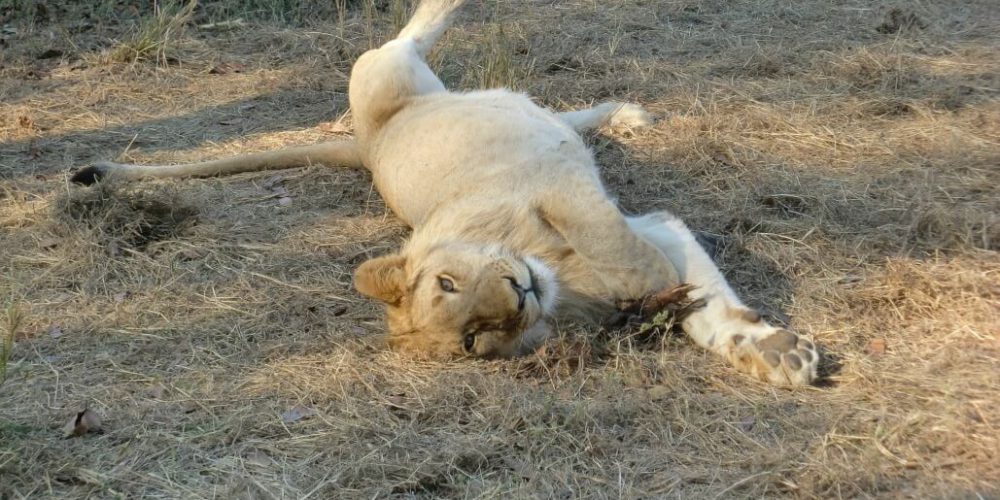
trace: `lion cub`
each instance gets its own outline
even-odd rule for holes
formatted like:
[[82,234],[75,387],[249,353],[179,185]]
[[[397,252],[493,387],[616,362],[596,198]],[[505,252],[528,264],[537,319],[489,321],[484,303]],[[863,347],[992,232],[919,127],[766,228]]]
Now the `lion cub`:
[[743,304],[682,221],[667,212],[627,217],[616,206],[601,183],[593,157],[578,132],[603,126],[646,127],[652,120],[638,105],[611,103],[560,114],[541,108],[523,95],[504,90],[449,92],[425,62],[426,55],[448,26],[462,0],[424,0],[396,39],[362,55],[352,70],[349,95],[355,127],[354,139],[187,165],[145,166],[101,163],[77,172],[74,181],[88,183],[108,174],[126,178],[204,176],[320,163],[369,168],[377,189],[394,213],[413,228],[413,235],[398,253],[370,259],[358,268],[354,282],[360,292],[385,304],[391,347],[423,354],[490,357],[518,355],[548,336],[551,319],[569,317],[600,321],[613,312],[616,304],[683,283],[695,286],[691,296],[706,303],[681,323],[694,342],[727,358],[737,369],[780,385],[808,384],[815,379],[819,355],[811,340],[768,324]]

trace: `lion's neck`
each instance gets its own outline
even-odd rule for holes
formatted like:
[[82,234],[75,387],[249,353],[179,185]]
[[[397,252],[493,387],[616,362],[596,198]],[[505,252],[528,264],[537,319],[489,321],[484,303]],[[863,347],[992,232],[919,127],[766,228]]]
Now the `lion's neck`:
[[414,228],[413,235],[405,247],[408,252],[424,251],[444,241],[458,241],[491,245],[499,244],[517,252],[541,257],[551,249],[566,244],[558,234],[546,229],[529,205],[522,200],[507,200],[483,197],[456,201],[440,207],[428,216],[422,225]]

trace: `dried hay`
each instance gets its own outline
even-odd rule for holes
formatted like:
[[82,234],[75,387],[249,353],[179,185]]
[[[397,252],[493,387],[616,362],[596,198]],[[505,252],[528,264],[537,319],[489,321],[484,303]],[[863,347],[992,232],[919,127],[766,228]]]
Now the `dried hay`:
[[[787,392],[749,380],[665,328],[602,333],[567,324],[536,355],[508,362],[416,363],[382,349],[380,311],[351,291],[351,272],[361,260],[397,248],[406,231],[387,211],[363,172],[313,167],[279,174],[290,204],[279,204],[269,174],[81,189],[66,186],[66,170],[95,160],[184,161],[336,138],[345,124],[347,75],[354,59],[398,24],[405,1],[209,2],[195,9],[167,60],[118,63],[105,56],[154,13],[120,2],[0,2],[0,301],[17,305],[18,327],[0,396],[0,497],[156,496],[163,497],[797,497],[988,498],[1000,495],[1000,330],[1000,229],[1000,65],[995,2],[926,2],[880,6],[865,2],[501,2],[471,3],[434,58],[449,85],[511,82],[560,110],[608,98],[639,101],[665,117],[652,131],[590,137],[608,183],[628,211],[669,208],[716,241],[716,258],[741,294],[771,320],[811,334],[826,350],[826,386]],[[61,426],[84,410],[101,416],[102,433],[64,440]]]

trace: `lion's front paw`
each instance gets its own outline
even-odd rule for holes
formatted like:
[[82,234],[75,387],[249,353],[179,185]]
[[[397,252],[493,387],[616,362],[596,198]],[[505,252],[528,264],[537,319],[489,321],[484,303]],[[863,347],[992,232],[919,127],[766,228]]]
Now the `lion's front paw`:
[[819,363],[819,354],[813,341],[788,330],[768,326],[765,331],[759,331],[751,335],[736,334],[732,338],[733,344],[729,356],[734,365],[740,370],[777,385],[789,386],[811,384],[817,377],[817,367]]
[[607,124],[612,128],[644,128],[653,125],[654,121],[652,115],[639,105],[630,103],[621,104],[621,105],[611,118]]

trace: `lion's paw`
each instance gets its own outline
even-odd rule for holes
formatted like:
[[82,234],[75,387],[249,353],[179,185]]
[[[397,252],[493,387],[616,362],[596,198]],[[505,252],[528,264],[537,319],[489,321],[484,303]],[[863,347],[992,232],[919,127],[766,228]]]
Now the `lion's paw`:
[[640,105],[629,103],[621,104],[621,105],[611,118],[607,124],[612,128],[645,128],[653,125],[654,121],[653,116],[649,113]]
[[819,362],[819,353],[813,341],[786,329],[767,327],[764,331],[758,331],[751,335],[735,334],[732,338],[733,345],[729,357],[736,367],[740,370],[777,385],[788,386],[811,384],[817,377],[817,369]]

